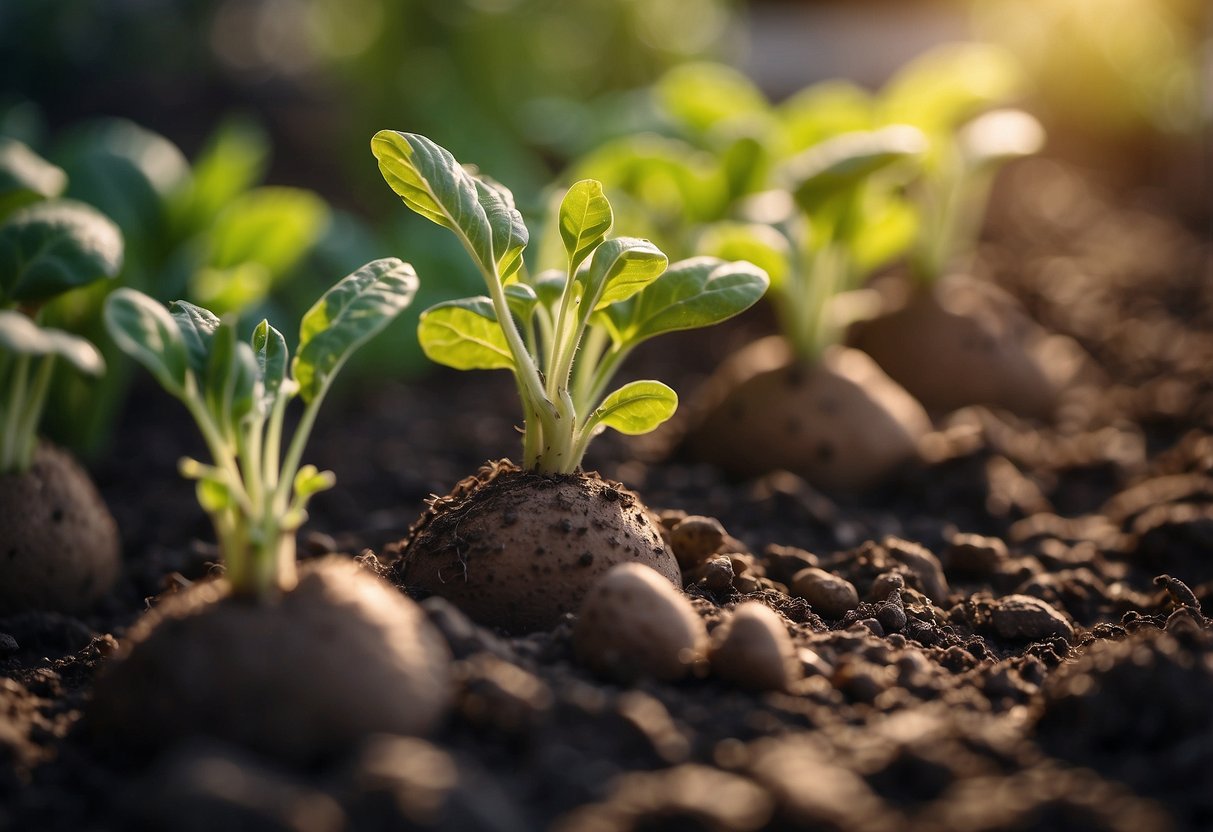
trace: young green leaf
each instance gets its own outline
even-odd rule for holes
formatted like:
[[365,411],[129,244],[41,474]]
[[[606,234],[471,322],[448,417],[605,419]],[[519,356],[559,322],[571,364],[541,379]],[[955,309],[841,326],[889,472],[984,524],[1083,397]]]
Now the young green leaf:
[[503,278],[520,265],[520,255],[528,240],[527,229],[504,189],[477,179],[467,172],[448,151],[423,136],[384,129],[372,138],[372,149],[385,180],[412,210],[459,235],[483,271]]
[[292,363],[293,376],[300,386],[300,394],[308,404],[324,392],[332,377],[352,352],[382,329],[411,302],[418,286],[418,279],[412,266],[394,258],[385,258],[368,263],[339,282],[321,297],[302,318],[298,351]]
[[105,370],[104,360],[95,346],[85,339],[60,330],[40,327],[24,314],[11,310],[0,310],[0,349],[15,354],[39,356],[55,356],[66,360],[81,373],[99,377]]
[[209,362],[215,333],[222,322],[213,313],[206,309],[183,300],[170,302],[169,311],[179,330],[186,350],[190,368],[198,378],[205,378]]
[[1043,128],[1033,116],[1020,110],[1002,109],[985,113],[964,125],[956,138],[967,163],[973,167],[990,167],[1020,157],[1037,153],[1044,145],[1045,136]]
[[587,423],[587,428],[603,425],[629,435],[638,435],[650,432],[671,417],[677,409],[678,399],[677,394],[665,384],[652,380],[633,381],[611,393],[595,410]]
[[332,488],[336,481],[335,475],[330,471],[321,471],[314,465],[308,464],[302,466],[297,473],[293,482],[293,489],[297,499],[303,502],[318,493]]
[[665,273],[632,297],[608,307],[600,314],[617,346],[632,346],[662,333],[709,326],[733,317],[753,305],[766,291],[769,281],[765,272],[749,262],[727,262],[714,257],[697,257],[672,264]]
[[257,360],[250,345],[237,339],[235,324],[229,323],[220,326],[215,334],[205,375],[205,396],[209,408],[216,418],[216,423],[232,431],[241,418],[251,411],[256,402],[254,396],[259,376]]
[[756,119],[766,114],[770,107],[761,91],[742,73],[726,65],[710,63],[692,63],[680,66],[666,73],[658,83],[656,89],[658,101],[668,113],[694,131],[703,132],[723,121],[739,119]]
[[797,201],[810,215],[833,196],[850,192],[863,180],[882,169],[906,160],[921,156],[927,149],[926,138],[918,129],[904,125],[895,125],[878,130],[843,134],[819,143],[788,161],[784,166],[783,177],[790,185]]
[[707,255],[726,260],[745,260],[755,265],[767,274],[771,287],[778,288],[788,279],[792,246],[789,238],[771,225],[764,223],[723,221],[707,227],[699,237],[697,249]]
[[485,212],[492,232],[492,245],[499,278],[504,282],[518,271],[523,264],[522,254],[528,242],[528,232],[520,214],[515,207],[512,193],[503,186],[483,176],[474,177],[480,203]]
[[118,288],[107,300],[104,311],[105,322],[108,332],[121,349],[147,368],[165,389],[178,398],[185,396],[190,377],[189,360],[184,339],[176,321],[162,305],[142,293],[126,288]]
[[583,284],[586,308],[583,314],[598,310],[629,297],[642,289],[658,277],[666,268],[668,260],[663,252],[646,239],[621,237],[605,241],[595,250],[589,270],[578,274],[577,280]]
[[418,328],[418,338],[427,357],[439,364],[461,370],[482,369],[514,369],[514,362],[489,298],[481,296],[450,301],[438,304],[422,313]]
[[63,200],[55,200],[35,204],[15,212],[0,228],[0,303],[42,301],[99,279],[115,277],[121,268],[123,257],[123,240],[117,226],[100,212],[84,204]]
[[283,334],[269,324],[268,320],[263,319],[254,330],[251,341],[264,391],[263,408],[268,409],[279,394],[288,377],[289,353]]
[[604,193],[600,182],[588,179],[574,183],[563,198],[559,211],[559,229],[569,261],[569,273],[575,273],[580,265],[603,240],[613,224],[613,214],[611,206]]

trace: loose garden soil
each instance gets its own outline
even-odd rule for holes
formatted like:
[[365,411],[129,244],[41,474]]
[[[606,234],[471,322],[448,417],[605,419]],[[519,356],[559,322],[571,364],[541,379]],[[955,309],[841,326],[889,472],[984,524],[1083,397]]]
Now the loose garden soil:
[[[350,754],[294,771],[216,741],[188,741],[155,760],[94,739],[83,717],[98,667],[146,607],[212,572],[216,553],[190,483],[176,478],[175,459],[200,450],[178,406],[144,384],[96,478],[122,529],[127,567],[118,589],[87,616],[24,614],[0,620],[0,830],[236,829],[679,830],[1205,830],[1213,828],[1213,623],[1203,612],[1213,612],[1213,278],[1208,243],[1142,201],[1125,208],[1051,162],[1020,166],[1002,195],[979,270],[1016,297],[1048,329],[1074,337],[1096,360],[1097,383],[1069,392],[1050,426],[975,407],[941,416],[923,448],[924,461],[863,496],[833,497],[786,472],[737,483],[688,459],[658,460],[662,439],[639,444],[606,437],[592,448],[587,463],[634,489],[671,524],[682,512],[716,518],[728,533],[720,557],[689,573],[687,593],[711,630],[742,600],[759,600],[783,615],[805,676],[788,692],[750,693],[710,676],[626,686],[597,679],[574,660],[571,614],[549,630],[512,638],[478,627],[441,598],[423,602],[456,657],[457,704],[441,731],[428,739],[376,736]],[[443,494],[486,461],[517,449],[515,396],[507,375],[438,373],[423,382],[356,389],[323,416],[307,458],[337,471],[339,488],[316,499],[299,547],[304,556],[343,551],[384,574],[429,494]],[[710,334],[688,333],[639,351],[627,372],[667,380],[686,398],[726,353],[769,331],[761,311]],[[858,591],[859,605],[835,617],[781,590],[808,566],[848,580]]]

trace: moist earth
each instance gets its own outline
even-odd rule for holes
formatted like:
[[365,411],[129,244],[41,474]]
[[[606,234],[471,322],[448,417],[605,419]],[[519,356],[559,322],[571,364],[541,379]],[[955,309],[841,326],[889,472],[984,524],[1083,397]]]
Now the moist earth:
[[[190,483],[176,479],[172,460],[198,450],[187,421],[149,384],[140,389],[111,454],[94,472],[123,532],[128,567],[116,588],[88,615],[24,613],[0,619],[0,830],[52,830],[157,828],[533,830],[712,829],[941,830],[1206,830],[1213,827],[1213,587],[1213,288],[1208,243],[1142,201],[1121,207],[1074,175],[1046,163],[1020,167],[996,202],[994,235],[981,246],[981,269],[1049,330],[1073,337],[1095,360],[1102,382],[1068,392],[1050,425],[975,406],[948,415],[922,445],[923,462],[863,496],[832,497],[788,472],[737,482],[694,460],[649,458],[661,442],[635,444],[608,434],[593,447],[587,465],[635,489],[672,529],[685,513],[719,521],[718,548],[685,572],[689,599],[711,632],[744,600],[774,609],[792,639],[801,672],[788,690],[754,694],[705,672],[675,683],[604,681],[576,662],[571,614],[541,632],[512,638],[477,625],[440,597],[422,603],[455,656],[456,705],[443,727],[427,740],[385,734],[303,770],[290,770],[219,741],[195,740],[154,759],[94,745],[82,720],[98,668],[147,605],[214,572],[216,555]],[[347,386],[346,404],[324,414],[308,458],[337,472],[339,489],[319,496],[299,544],[304,557],[340,551],[384,572],[387,544],[404,537],[427,500],[516,446],[514,391],[506,374],[438,374],[421,383]],[[725,354],[770,331],[760,309],[706,338],[688,332],[636,355],[629,373],[665,379],[687,398]]]

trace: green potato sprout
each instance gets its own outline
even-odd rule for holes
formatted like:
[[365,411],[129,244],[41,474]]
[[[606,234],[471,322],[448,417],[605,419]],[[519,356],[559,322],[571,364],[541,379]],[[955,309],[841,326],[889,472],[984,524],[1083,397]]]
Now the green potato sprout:
[[29,471],[37,444],[37,432],[45,406],[55,364],[61,359],[86,376],[101,376],[106,366],[95,345],[77,335],[41,324],[46,303],[73,290],[116,275],[123,263],[123,238],[114,222],[90,206],[57,197],[67,184],[65,174],[16,140],[0,138],[0,397],[0,475]]
[[[134,289],[122,288],[112,294],[105,305],[105,324],[117,345],[151,372],[163,388],[184,403],[201,432],[213,460],[209,464],[187,458],[180,463],[181,474],[197,481],[197,498],[213,524],[234,593],[256,598],[291,589],[295,583],[295,531],[305,522],[308,499],[335,484],[333,474],[302,463],[303,450],[332,381],[352,352],[384,328],[411,303],[419,282],[412,267],[392,257],[370,262],[330,288],[301,319],[297,352],[291,359],[284,336],[264,319],[254,329],[250,343],[239,339],[235,319],[221,320],[204,308],[179,300],[166,309],[158,302]],[[298,395],[306,406],[284,453],[284,420],[288,403]]]
[[637,345],[662,333],[711,325],[736,315],[756,302],[769,285],[765,272],[750,263],[702,257],[669,264],[666,255],[647,239],[607,236],[614,224],[614,213],[599,181],[582,180],[570,187],[559,208],[559,232],[567,265],[526,280],[522,254],[531,237],[507,189],[462,167],[449,152],[421,135],[381,130],[371,144],[385,180],[412,210],[454,232],[482,273],[489,295],[440,303],[422,314],[418,333],[424,351],[434,361],[458,369],[509,369],[515,376],[525,418],[524,468],[548,474],[571,473],[579,466],[591,439],[609,426],[627,435],[648,433],[674,414],[678,397],[670,387],[656,380],[633,381],[607,393],[616,370]]

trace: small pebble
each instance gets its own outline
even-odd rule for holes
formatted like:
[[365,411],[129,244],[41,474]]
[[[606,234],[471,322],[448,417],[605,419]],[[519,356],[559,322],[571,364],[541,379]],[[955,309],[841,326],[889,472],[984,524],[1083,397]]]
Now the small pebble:
[[818,568],[808,568],[796,573],[791,582],[792,593],[809,602],[814,612],[828,619],[840,619],[850,610],[856,608],[859,603],[857,590],[849,581]]
[[6,633],[0,633],[0,657],[5,657],[16,654],[19,650],[19,645],[15,638]]
[[745,689],[762,691],[769,690],[787,691],[802,674],[795,648],[780,615],[761,602],[752,601],[739,604],[731,618],[714,631],[710,658],[713,675]]
[[1006,545],[1001,539],[973,534],[956,534],[951,539],[947,548],[942,552],[940,560],[947,571],[965,575],[987,575],[995,572],[1009,557]]
[[873,582],[870,595],[871,601],[882,601],[888,598],[890,593],[904,589],[905,585],[905,578],[899,572],[886,572],[879,575]]
[[680,566],[684,569],[690,568],[703,561],[718,551],[725,538],[725,530],[715,518],[693,515],[680,519],[670,530],[671,545]]
[[656,571],[640,564],[627,563],[615,566],[593,585],[583,601],[573,634],[574,650],[579,660],[594,671],[624,682],[647,676],[665,681],[683,678],[706,653],[708,637],[704,623],[687,598]]
[[1002,638],[1016,640],[1037,640],[1057,636],[1073,642],[1074,634],[1072,626],[1053,606],[1037,598],[1025,595],[1010,595],[1000,599],[991,611],[990,618],[993,628]]

